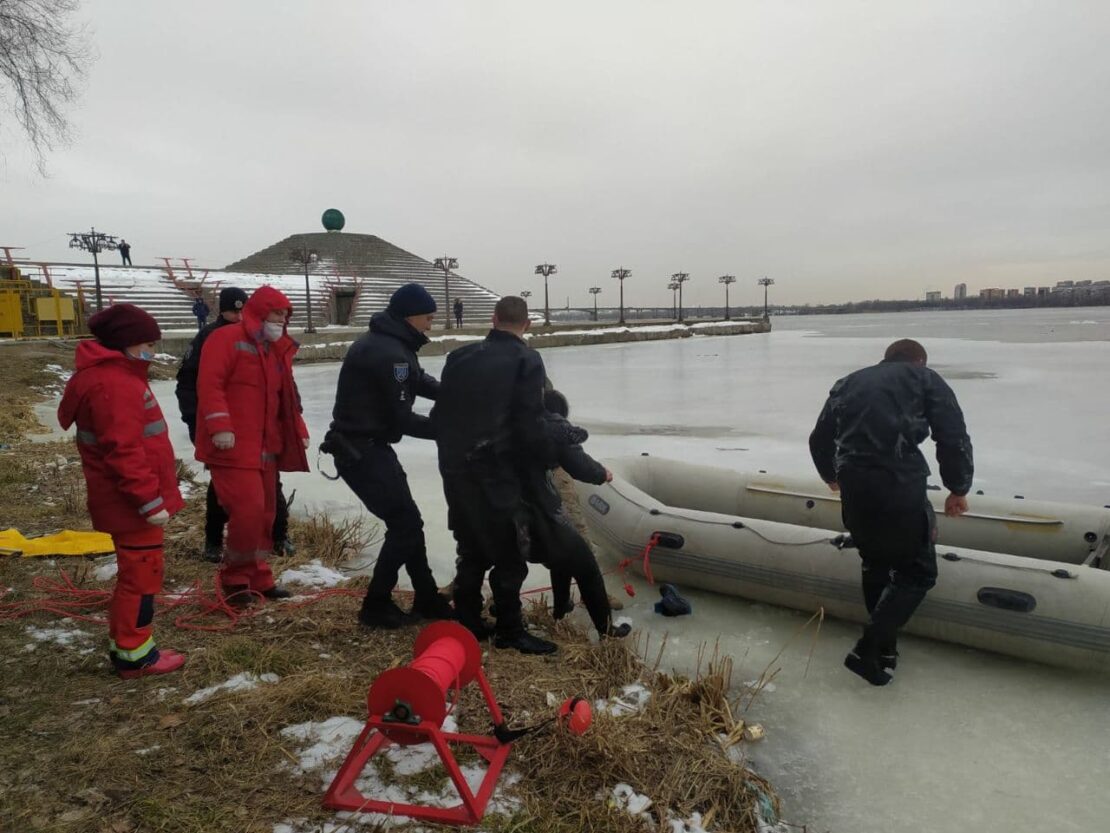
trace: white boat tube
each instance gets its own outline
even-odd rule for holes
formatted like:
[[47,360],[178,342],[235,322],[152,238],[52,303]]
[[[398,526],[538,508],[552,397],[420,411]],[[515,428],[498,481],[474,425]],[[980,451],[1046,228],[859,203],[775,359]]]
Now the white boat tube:
[[[858,555],[833,543],[843,534],[838,498],[823,483],[693,465],[645,455],[606,462],[615,475],[611,485],[578,484],[585,516],[602,551],[614,559],[639,558],[654,535],[662,533],[648,558],[655,579],[808,611],[824,608],[829,615],[855,621],[865,620]],[[971,495],[968,516],[947,519],[938,511],[938,581],[905,630],[912,633],[1056,665],[1110,672],[1110,509]],[[943,493],[932,497],[942,511]]]

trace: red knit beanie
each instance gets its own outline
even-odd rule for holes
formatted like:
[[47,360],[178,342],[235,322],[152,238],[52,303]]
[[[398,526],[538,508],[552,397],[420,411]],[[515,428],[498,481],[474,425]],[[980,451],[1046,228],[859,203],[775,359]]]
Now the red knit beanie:
[[155,319],[147,312],[132,304],[120,303],[108,307],[90,317],[88,323],[90,331],[105,347],[121,350],[139,344],[158,341],[161,337],[160,329]]

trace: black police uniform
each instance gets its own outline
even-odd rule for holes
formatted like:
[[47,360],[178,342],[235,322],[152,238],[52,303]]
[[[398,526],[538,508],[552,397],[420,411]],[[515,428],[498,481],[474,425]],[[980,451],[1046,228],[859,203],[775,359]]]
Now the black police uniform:
[[[195,443],[197,408],[197,383],[201,352],[208,337],[218,328],[232,323],[219,314],[216,319],[199,331],[184,354],[177,374],[175,392],[183,422],[187,425],[190,441]],[[214,486],[210,480],[206,495],[205,544],[206,555],[212,560],[218,560],[223,543],[225,527],[228,521],[228,516],[218,500]],[[277,480],[276,509],[272,532],[275,552],[284,552],[288,544],[288,503],[284,494],[279,475]]]
[[542,403],[545,372],[540,355],[512,333],[493,329],[484,340],[449,352],[432,416],[451,528],[455,536],[459,555],[454,592],[456,613],[463,624],[481,634],[482,584],[487,570],[497,612],[497,637],[506,644],[525,635],[519,592],[528,571],[526,560],[530,547],[532,512],[524,502],[524,480],[557,464],[554,450],[544,428]]
[[449,607],[441,598],[427,559],[422,517],[408,486],[406,474],[392,447],[405,435],[433,440],[431,420],[412,411],[415,396],[436,400],[438,382],[421,369],[416,353],[429,340],[402,318],[387,311],[373,315],[369,332],[355,341],[346,354],[339,375],[332,423],[322,448],[335,457],[337,472],[371,513],[386,523],[385,537],[359,617],[367,624],[382,624],[383,611],[391,609],[391,593],[397,583],[400,569],[404,565],[415,592],[414,611],[429,616],[449,616]]
[[894,667],[897,630],[907,622],[936,581],[936,519],[925,489],[930,469],[918,446],[932,432],[944,487],[959,497],[970,491],[973,475],[972,447],[955,393],[934,370],[904,361],[885,361],[844,377],[834,385],[810,438],[811,457],[824,481],[839,483],[843,520],[861,554],[863,597],[870,617],[856,651],[863,659]]

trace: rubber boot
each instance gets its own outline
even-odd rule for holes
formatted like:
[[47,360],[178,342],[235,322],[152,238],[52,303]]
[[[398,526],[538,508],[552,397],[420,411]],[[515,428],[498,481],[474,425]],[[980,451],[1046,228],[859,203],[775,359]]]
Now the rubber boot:
[[391,597],[381,598],[368,596],[364,600],[358,616],[359,623],[366,628],[377,629],[396,630],[412,622],[411,617],[398,607]]
[[494,642],[495,647],[501,649],[513,649],[528,655],[546,655],[555,653],[558,649],[555,643],[530,634],[526,631],[521,631],[514,634],[496,636]]
[[177,671],[185,664],[186,658],[183,654],[170,650],[160,650],[158,657],[154,662],[135,669],[117,669],[118,676],[123,679],[132,679],[145,676],[167,674]]
[[484,642],[494,635],[495,629],[493,625],[486,619],[480,617],[476,620],[464,619],[459,619],[460,623],[470,631],[480,642]]
[[880,662],[880,656],[878,650],[861,639],[845,659],[844,666],[874,686],[884,686],[891,682],[892,677],[883,667]]
[[248,585],[221,585],[221,590],[223,594],[225,602],[230,606],[238,608],[247,608],[255,602],[255,597]]
[[455,610],[448,597],[436,591],[432,593],[416,594],[414,600],[410,616],[421,619],[432,620],[452,620],[456,618]]
[[603,639],[608,638],[622,638],[626,637],[630,634],[632,629],[630,624],[626,622],[619,625],[610,624],[604,633],[599,633],[599,638]]

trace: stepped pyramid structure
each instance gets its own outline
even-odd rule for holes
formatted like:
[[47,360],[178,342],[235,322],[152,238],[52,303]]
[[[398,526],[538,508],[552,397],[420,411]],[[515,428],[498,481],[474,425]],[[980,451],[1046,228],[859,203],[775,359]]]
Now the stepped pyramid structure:
[[[365,327],[372,314],[385,308],[391,294],[402,284],[412,282],[423,284],[432,293],[440,307],[439,318],[443,318],[445,300],[443,272],[435,269],[432,263],[373,235],[352,234],[333,231],[293,235],[254,254],[227,266],[225,272],[300,277],[300,291],[293,290],[302,303],[293,300],[296,307],[303,304],[304,265],[291,259],[291,252],[299,250],[316,251],[318,260],[308,266],[315,300],[317,280],[330,299],[333,322]],[[463,299],[466,322],[488,322],[499,295],[453,272],[449,276],[451,305],[456,297]],[[343,315],[348,302],[351,314]]]

